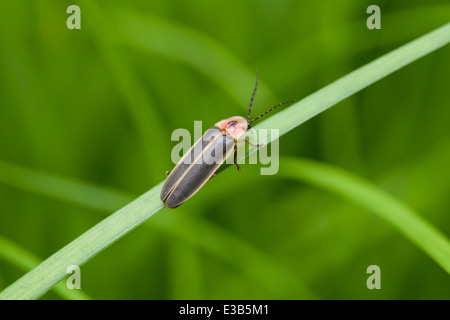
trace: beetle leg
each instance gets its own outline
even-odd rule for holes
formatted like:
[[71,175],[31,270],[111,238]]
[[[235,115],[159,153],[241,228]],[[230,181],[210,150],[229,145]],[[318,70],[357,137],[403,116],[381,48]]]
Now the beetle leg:
[[209,179],[210,180],[216,176],[215,172]]
[[234,147],[234,163],[237,167],[238,171],[241,171],[241,169],[237,162],[237,144],[235,144]]
[[247,139],[242,139],[237,141],[238,143],[241,142],[245,142],[249,144],[254,147],[265,147],[265,145],[263,144],[256,144],[256,145],[252,143]]
[[169,176],[170,172],[170,170],[167,170],[166,173],[167,176]]

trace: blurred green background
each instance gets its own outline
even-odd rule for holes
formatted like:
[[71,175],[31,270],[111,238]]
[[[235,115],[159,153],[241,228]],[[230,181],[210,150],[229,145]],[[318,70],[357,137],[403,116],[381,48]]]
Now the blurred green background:
[[[124,204],[165,179],[165,171],[173,167],[170,157],[172,131],[177,128],[193,129],[193,121],[202,119],[205,129],[223,118],[245,114],[253,87],[255,68],[259,70],[261,84],[254,103],[255,116],[281,101],[304,97],[366,63],[450,21],[449,1],[268,1],[147,0],[135,1],[21,1],[0,2],[0,236],[45,259]],[[93,299],[299,299],[312,297],[326,299],[450,299],[450,281],[447,273],[390,225],[363,208],[313,186],[259,174],[259,165],[243,165],[242,173],[230,168],[208,183],[196,196],[176,210],[164,209],[81,267],[81,289]],[[281,138],[280,154],[318,160],[340,167],[371,181],[411,207],[448,236],[450,227],[450,116],[449,99],[450,50],[447,46],[404,68],[324,112]],[[0,261],[0,291],[24,274],[24,270],[4,259]],[[373,3],[381,6],[381,30],[366,29],[366,8]],[[68,30],[66,8],[73,3],[81,7],[81,30]],[[381,267],[381,290],[368,290],[366,268],[374,264]],[[92,185],[118,193],[116,197],[97,197]],[[60,299],[53,291],[42,298]]]

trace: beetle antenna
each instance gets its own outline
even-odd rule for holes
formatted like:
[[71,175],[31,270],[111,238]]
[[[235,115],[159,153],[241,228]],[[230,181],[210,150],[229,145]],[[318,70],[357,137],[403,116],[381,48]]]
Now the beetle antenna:
[[278,107],[282,105],[290,103],[295,102],[295,100],[291,100],[289,101],[283,102],[279,104],[278,104],[272,108],[262,114],[250,121],[249,120],[249,124],[253,123],[255,121],[260,118],[264,116]]
[[253,100],[257,89],[258,83],[258,71],[256,68],[256,80],[255,85],[251,98],[249,108],[247,119],[247,123],[249,120],[252,108]]

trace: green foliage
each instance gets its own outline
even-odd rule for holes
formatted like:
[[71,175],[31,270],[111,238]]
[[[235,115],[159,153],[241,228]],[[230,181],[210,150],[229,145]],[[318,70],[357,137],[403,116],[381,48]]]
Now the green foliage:
[[[0,192],[0,286],[2,298],[38,298],[65,276],[67,264],[82,264],[82,289],[94,299],[242,298],[249,299],[350,298],[445,299],[450,296],[448,247],[450,174],[450,140],[448,99],[449,71],[448,47],[432,52],[448,43],[450,36],[448,21],[450,7],[436,0],[424,4],[382,2],[382,30],[367,30],[365,8],[360,2],[316,2],[261,1],[256,5],[246,1],[208,2],[135,1],[116,4],[81,1],[82,30],[65,29],[66,4],[54,0],[34,2],[19,1],[0,4]],[[205,127],[232,115],[245,114],[257,67],[262,81],[255,102],[255,115],[284,99],[302,100],[259,123],[258,128],[281,128],[280,151],[282,155],[279,174],[272,177],[259,175],[258,165],[244,165],[241,173],[226,169],[183,206],[170,212],[166,208],[115,244],[109,245],[162,208],[158,197],[160,185],[144,192],[164,179],[164,171],[172,167],[170,133],[179,126],[191,130],[193,121],[202,119]],[[366,268],[373,263],[382,267],[382,289],[372,291],[365,288]],[[82,293],[68,291],[62,281],[53,292],[69,299],[88,298]],[[39,264],[36,256],[50,257],[20,279],[22,272]],[[403,69],[362,91],[358,91],[399,69]],[[83,264],[107,246],[111,246],[87,264]],[[303,124],[299,125],[331,106],[336,106]],[[299,160],[301,156],[328,164]],[[98,213],[116,212],[105,219]],[[57,298],[52,292],[42,297]]]

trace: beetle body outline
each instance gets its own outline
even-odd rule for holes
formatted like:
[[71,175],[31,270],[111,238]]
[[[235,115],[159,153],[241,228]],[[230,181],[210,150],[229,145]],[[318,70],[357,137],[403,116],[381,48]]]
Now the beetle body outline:
[[237,163],[237,143],[243,141],[252,144],[246,139],[239,140],[251,127],[251,123],[267,114],[276,108],[282,105],[293,102],[293,100],[280,103],[259,116],[250,121],[250,116],[254,97],[257,89],[258,81],[258,74],[256,71],[256,81],[252,96],[250,101],[249,110],[247,118],[239,116],[234,116],[220,121],[206,131],[202,137],[198,140],[193,145],[180,160],[173,170],[169,174],[162,188],[160,198],[168,208],[176,208],[182,204],[196,193],[208,180],[212,178],[217,170],[225,161],[234,149],[234,162],[240,172],[241,169]]

